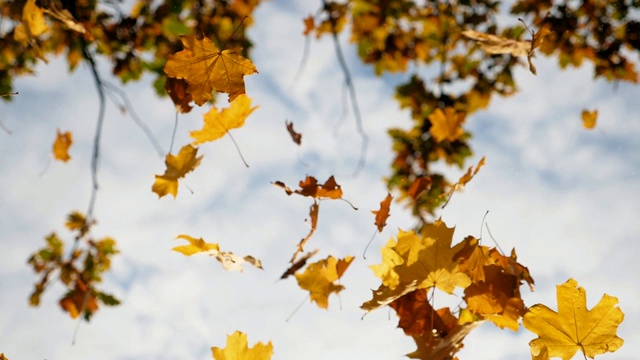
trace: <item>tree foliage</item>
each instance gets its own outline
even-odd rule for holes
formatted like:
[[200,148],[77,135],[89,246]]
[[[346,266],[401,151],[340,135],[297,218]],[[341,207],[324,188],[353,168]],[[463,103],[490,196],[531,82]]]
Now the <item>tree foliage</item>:
[[[484,321],[516,331],[522,318],[526,327],[540,336],[531,342],[532,357],[542,360],[555,355],[569,360],[577,350],[590,357],[620,348],[623,341],[614,334],[623,316],[616,299],[606,294],[594,310],[586,311],[585,292],[573,279],[558,287],[558,314],[540,304],[527,307],[521,298],[520,286],[526,283],[532,291],[534,281],[527,267],[519,263],[514,248],[509,256],[471,236],[454,241],[454,231],[438,218],[438,210],[480,171],[484,158],[456,181],[433,169],[437,161],[462,168],[473,153],[469,141],[472,135],[465,127],[476,112],[487,107],[495,96],[510,96],[519,89],[513,74],[515,67],[525,66],[536,76],[535,54],[557,57],[559,67],[580,66],[586,61],[594,64],[594,78],[638,83],[638,73],[629,55],[640,51],[640,23],[631,17],[640,7],[640,1],[594,1],[562,2],[518,0],[509,7],[513,21],[505,26],[497,21],[502,5],[500,1],[482,0],[453,2],[397,0],[322,0],[316,14],[303,19],[305,37],[332,36],[339,50],[338,35],[346,31],[362,62],[371,66],[376,74],[410,72],[410,79],[396,88],[395,101],[411,112],[411,125],[389,123],[394,155],[387,183],[390,192],[373,213],[375,228],[381,232],[390,214],[392,195],[411,209],[417,220],[416,229],[399,231],[381,250],[383,263],[370,266],[382,284],[361,307],[367,312],[389,305],[398,314],[400,328],[416,341],[417,350],[407,356],[424,359],[454,359],[466,335]],[[213,106],[203,117],[203,128],[190,134],[194,142],[184,145],[177,155],[166,154],[166,173],[157,176],[151,190],[159,196],[178,195],[179,179],[196,169],[202,160],[197,146],[230,134],[228,130],[242,127],[256,107],[251,108],[251,95],[245,92],[244,77],[259,72],[249,58],[253,44],[246,33],[260,0],[138,0],[129,11],[112,1],[36,0],[0,0],[1,17],[10,24],[0,30],[0,94],[12,94],[14,78],[32,73],[39,62],[64,54],[71,72],[83,61],[91,68],[103,105],[105,86],[95,64],[98,58],[108,62],[121,83],[138,80],[147,72],[154,75],[153,85],[158,95],[171,97],[179,114],[215,101],[215,92],[227,93],[229,106],[221,110]],[[45,238],[46,245],[27,260],[39,277],[29,303],[39,306],[41,295],[52,282],[58,282],[68,290],[58,303],[73,318],[90,319],[100,305],[118,305],[118,299],[97,289],[117,250],[113,238],[93,239],[88,231],[95,223],[92,200],[87,213],[71,212],[66,225],[75,235],[70,252],[65,253],[65,242],[54,233]],[[299,285],[320,308],[327,308],[329,295],[345,290],[338,282],[355,257],[333,257],[307,264],[317,250],[301,255],[317,228],[321,200],[343,200],[343,190],[332,175],[323,185],[309,175],[294,190],[279,181],[273,183],[287,193],[311,198],[309,233],[299,241],[283,278],[294,275]],[[208,252],[228,270],[241,270],[245,261],[261,269],[261,260],[220,250],[219,246],[184,234],[177,237],[190,243],[172,249],[187,256]],[[227,349],[211,348],[215,359],[239,358],[268,359],[273,352],[271,343],[248,347],[246,334],[237,332],[227,338]],[[431,307],[435,289],[450,294],[457,288],[464,292],[463,302],[457,309]],[[73,144],[71,132],[57,132],[53,148],[54,159],[69,162],[68,148]],[[102,111],[100,111],[92,167],[95,197]],[[594,128],[598,110],[585,110],[582,114],[585,128]],[[288,121],[285,128],[298,146],[302,137]]]

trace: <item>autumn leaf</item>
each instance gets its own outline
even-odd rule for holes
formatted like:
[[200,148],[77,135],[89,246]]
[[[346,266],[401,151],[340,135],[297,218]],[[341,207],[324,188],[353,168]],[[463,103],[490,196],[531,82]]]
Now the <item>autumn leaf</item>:
[[316,250],[309,252],[303,256],[290,266],[283,274],[280,278],[280,279],[284,279],[293,274],[305,266],[308,259],[317,254],[319,250],[317,248]]
[[617,305],[618,298],[605,294],[594,308],[587,310],[586,292],[574,279],[570,279],[565,283],[557,286],[557,293],[558,313],[541,304],[537,304],[529,308],[523,319],[523,326],[539,336],[529,343],[532,355],[537,356],[542,352],[542,348],[546,346],[550,357],[560,357],[564,360],[570,360],[579,349],[588,357],[593,358],[597,355],[616,351],[622,346],[624,341],[616,335],[617,328],[624,318],[624,314]]
[[36,0],[27,0],[22,11],[22,22],[14,29],[14,39],[19,42],[24,43],[28,42],[30,38],[36,38],[48,30],[48,28],[45,23],[44,14],[44,10],[36,5]]
[[460,127],[465,120],[465,113],[461,112],[456,112],[455,108],[445,107],[444,112],[440,109],[436,109],[433,113],[428,116],[428,118],[432,125],[429,130],[432,135],[437,142],[447,141],[452,142],[460,138],[464,134],[464,130]]
[[354,259],[354,256],[348,256],[343,259],[337,259],[333,256],[329,256],[325,259],[308,265],[304,272],[295,274],[299,286],[303,289],[309,291],[311,301],[316,303],[318,307],[328,309],[328,298],[331,293],[338,293],[344,289],[343,285],[333,283],[339,280]]
[[419,335],[425,332],[431,332],[436,331],[440,334],[446,333],[449,329],[440,316],[436,312],[428,301],[426,289],[419,289],[404,295],[388,305],[397,312],[399,319],[398,327],[403,329],[406,335]]
[[53,146],[53,153],[54,159],[64,162],[66,162],[71,159],[68,153],[69,148],[73,143],[72,132],[67,132],[61,133],[60,130],[57,130],[57,134]]
[[295,193],[300,195],[317,199],[319,198],[340,199],[343,194],[340,185],[337,184],[334,177],[332,176],[323,184],[318,184],[318,182],[313,176],[307,176],[305,180],[299,182],[300,189],[294,190],[291,189],[282,182],[278,181],[271,183],[274,185],[283,189],[289,195]]
[[427,191],[431,186],[431,178],[422,176],[416,179],[412,184],[407,192],[409,196],[410,196],[415,200],[425,191]]
[[251,98],[243,94],[232,101],[229,108],[220,110],[213,106],[210,111],[203,116],[204,120],[204,124],[201,130],[194,131],[190,132],[190,136],[195,140],[191,145],[197,145],[218,139],[222,137],[231,129],[238,128],[243,126],[247,117],[258,107],[251,108]]
[[219,50],[209,38],[197,39],[195,35],[189,35],[180,37],[185,49],[175,54],[170,55],[164,69],[165,73],[170,77],[187,80],[188,86],[188,91],[197,105],[201,106],[211,99],[213,90],[229,94],[229,102],[231,102],[238,96],[245,93],[244,76],[253,74],[258,72],[253,63],[249,60],[240,55],[240,49],[232,50]]
[[485,157],[483,156],[474,169],[474,166],[469,167],[467,171],[464,175],[459,178],[458,182],[452,185],[447,192],[441,194],[440,197],[447,197],[447,200],[443,206],[444,207],[446,206],[453,195],[455,191],[463,189],[468,182],[472,180],[474,176],[478,173],[481,167],[485,165]]
[[256,267],[262,269],[261,261],[251,256],[240,256],[230,252],[221,251],[218,244],[205,242],[201,237],[197,239],[187,235],[182,234],[177,236],[177,239],[187,240],[190,244],[173,247],[172,250],[184,254],[182,255],[190,256],[201,253],[206,253],[214,257],[222,264],[223,268],[229,271],[243,271],[242,264],[247,262]]
[[286,128],[290,135],[292,139],[297,145],[301,145],[301,142],[302,134],[295,132],[294,128],[293,127],[293,123],[291,122],[285,121]]
[[74,319],[78,317],[81,311],[87,314],[92,314],[98,310],[98,304],[92,290],[88,287],[81,280],[76,281],[74,290],[69,291],[59,302],[60,307],[67,312]]
[[311,206],[309,211],[310,223],[311,221],[309,233],[303,238],[301,240],[297,246],[297,248],[292,257],[290,261],[292,264],[296,262],[297,255],[304,251],[303,247],[313,235],[317,228],[319,209],[319,204],[315,201]]
[[314,19],[312,15],[310,15],[305,18],[304,19],[304,24],[305,28],[303,32],[304,36],[308,36],[314,29],[315,25],[314,24]]
[[189,113],[193,107],[189,104],[193,100],[191,95],[187,91],[188,83],[183,79],[179,79],[167,77],[165,83],[165,90],[175,104],[176,110],[180,113]]
[[68,28],[81,34],[86,34],[86,29],[84,25],[76,21],[70,11],[66,9],[62,9],[54,2],[48,3],[49,9],[45,9],[44,12],[56,19],[64,23]]
[[380,204],[380,210],[373,210],[372,212],[375,216],[375,225],[380,233],[386,225],[386,221],[390,215],[390,205],[393,198],[389,192],[388,194]]
[[527,56],[531,48],[531,41],[519,41],[491,34],[488,34],[473,30],[464,30],[461,34],[470,39],[477,41],[482,50],[490,54],[510,54],[516,56]]
[[392,238],[382,250],[382,264],[371,266],[373,273],[384,281],[378,289],[373,291],[373,298],[360,306],[363,310],[371,311],[385,305],[406,294],[417,289],[424,289],[435,287],[451,294],[456,286],[466,288],[471,282],[468,276],[460,271],[454,257],[463,247],[462,243],[451,247],[454,228],[448,228],[444,222],[437,220],[435,224],[425,226],[419,236],[413,231],[406,232],[399,229],[397,242]]
[[226,347],[224,349],[216,347],[211,347],[213,359],[218,360],[270,360],[273,354],[273,347],[271,342],[269,341],[266,345],[261,342],[256,343],[252,348],[248,348],[248,342],[247,335],[239,331],[235,331],[232,335],[227,335]]
[[10,360],[3,354],[5,353],[0,353],[0,360]]
[[196,157],[198,149],[193,147],[190,145],[184,145],[177,156],[169,154],[166,155],[165,163],[167,168],[163,175],[155,175],[155,182],[151,190],[156,193],[160,198],[168,194],[172,194],[175,198],[178,192],[178,179],[182,178],[188,173],[194,170],[200,163],[203,156]]
[[584,110],[582,111],[581,116],[583,124],[584,129],[591,129],[595,128],[597,118],[598,114],[598,110],[597,109],[592,111]]

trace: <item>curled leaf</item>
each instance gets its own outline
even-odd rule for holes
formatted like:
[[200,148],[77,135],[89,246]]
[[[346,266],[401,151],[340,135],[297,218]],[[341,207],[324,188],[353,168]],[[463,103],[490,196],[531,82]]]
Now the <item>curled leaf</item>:
[[152,191],[156,193],[160,198],[168,194],[172,194],[176,198],[178,190],[178,179],[182,178],[188,173],[194,170],[200,163],[203,156],[196,157],[198,149],[193,147],[190,145],[184,145],[177,156],[167,154],[165,159],[166,169],[164,175],[155,175],[155,182],[152,187]]
[[67,132],[61,133],[60,130],[57,130],[57,134],[53,146],[53,153],[54,159],[64,162],[66,162],[71,159],[68,153],[70,147],[73,143],[73,138],[71,132]]

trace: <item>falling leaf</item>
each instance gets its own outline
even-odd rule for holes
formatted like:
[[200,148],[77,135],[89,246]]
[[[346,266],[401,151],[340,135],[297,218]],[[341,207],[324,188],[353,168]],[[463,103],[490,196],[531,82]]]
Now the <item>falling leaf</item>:
[[5,353],[0,353],[0,360],[10,360],[3,354]]
[[447,205],[452,196],[455,191],[463,189],[468,182],[478,173],[481,167],[485,165],[485,157],[483,156],[474,169],[474,166],[469,167],[466,173],[459,179],[457,183],[453,184],[448,191],[439,195],[442,197],[447,197],[447,201],[443,207]]
[[292,139],[297,145],[301,145],[301,142],[302,134],[295,132],[294,128],[293,127],[293,123],[291,122],[285,121],[286,128],[290,135]]
[[578,286],[577,280],[570,279],[565,283],[557,286],[557,297],[558,309],[557,313],[544,305],[538,304],[530,307],[523,320],[523,325],[539,337],[530,342],[531,353],[535,355],[542,353],[542,348],[546,346],[550,357],[560,357],[564,360],[572,359],[575,353],[580,349],[588,358],[593,358],[597,355],[616,351],[622,346],[624,341],[616,335],[617,328],[624,318],[624,314],[617,305],[618,298],[605,294],[593,309],[587,311],[586,294],[584,288]]
[[536,355],[532,354],[532,360],[550,360],[550,359],[547,347],[545,344],[541,349],[539,354]]
[[516,56],[527,56],[531,48],[531,41],[519,41],[491,34],[484,33],[473,30],[466,30],[461,33],[468,38],[477,41],[482,50],[490,54],[510,54]]
[[57,134],[53,146],[53,153],[54,159],[64,162],[66,162],[71,159],[68,153],[69,148],[73,143],[72,132],[67,132],[61,133],[60,130],[57,130]]
[[167,77],[165,84],[165,90],[175,104],[176,110],[180,113],[189,113],[193,107],[189,104],[193,100],[191,96],[187,91],[188,83],[183,79],[179,79]]
[[86,30],[83,24],[79,23],[75,20],[70,12],[66,9],[60,9],[55,2],[48,3],[49,9],[45,9],[44,12],[56,19],[64,23],[68,28],[81,34],[85,34]]
[[582,111],[581,116],[583,124],[584,129],[591,129],[595,128],[596,123],[598,114],[598,110],[596,109],[592,111],[584,110]]
[[168,194],[172,194],[175,198],[178,192],[178,179],[182,178],[188,173],[194,170],[200,163],[203,156],[196,157],[198,149],[193,147],[190,145],[184,145],[177,156],[169,154],[166,155],[165,163],[167,168],[163,175],[155,175],[155,182],[151,190],[156,193],[160,198]]
[[81,280],[77,280],[75,286],[74,290],[68,291],[67,293],[59,302],[60,307],[67,312],[74,319],[78,317],[81,311],[87,314],[91,314],[98,310],[98,304],[92,290],[85,285]]
[[305,28],[303,32],[304,35],[307,36],[313,31],[314,27],[314,19],[312,15],[310,15],[305,18],[304,19],[304,24]]
[[360,306],[363,310],[371,311],[390,303],[396,299],[414,290],[435,287],[451,294],[456,286],[466,288],[471,282],[468,276],[459,270],[458,261],[454,260],[454,256],[465,246],[461,243],[451,247],[454,228],[448,228],[444,222],[437,220],[435,224],[424,226],[420,236],[413,231],[407,232],[399,230],[397,242],[390,240],[382,251],[383,264],[371,266],[374,274],[382,279],[383,283],[378,289],[373,291],[373,298]]
[[303,247],[313,235],[317,228],[318,217],[319,211],[319,204],[316,202],[310,206],[309,215],[311,223],[309,232],[299,243],[296,250],[293,255],[290,261],[293,264],[296,260],[298,254],[304,251]]
[[407,193],[415,200],[425,191],[427,191],[431,186],[431,179],[432,178],[428,177],[421,176],[414,181],[410,187]]
[[442,319],[429,302],[427,297],[427,293],[425,289],[419,289],[404,295],[388,305],[397,312],[399,319],[398,327],[403,329],[406,335],[419,335],[425,332],[429,332],[436,331],[441,334],[447,332],[448,328]]
[[437,142],[447,141],[452,142],[460,138],[464,134],[464,130],[460,127],[465,120],[465,113],[461,112],[456,112],[455,108],[445,107],[444,112],[440,109],[436,109],[433,113],[428,116],[428,118],[432,125],[429,130],[432,135]]
[[252,256],[240,256],[233,253],[220,251],[219,245],[214,243],[207,243],[201,238],[196,239],[188,235],[177,235],[177,239],[187,240],[190,245],[175,246],[172,250],[183,254],[187,256],[191,256],[195,254],[206,253],[214,257],[222,264],[223,268],[229,271],[243,271],[242,264],[246,262],[262,270],[262,265],[260,260],[256,259]]
[[195,140],[191,145],[197,145],[223,137],[230,129],[238,128],[243,126],[247,117],[258,107],[251,108],[251,98],[243,94],[239,96],[231,103],[229,108],[220,110],[213,106],[211,110],[204,115],[204,124],[201,130],[194,131],[190,132],[190,136]]
[[280,279],[284,279],[291,275],[292,275],[300,269],[305,266],[308,259],[317,254],[319,250],[317,248],[316,250],[309,252],[303,256],[290,266],[283,274],[280,278]]
[[308,265],[304,272],[300,274],[295,274],[298,284],[303,289],[309,291],[310,295],[310,300],[317,303],[318,307],[328,309],[328,298],[331,293],[338,293],[344,289],[343,285],[333,283],[339,280],[355,257],[349,255],[343,259],[337,259],[330,255],[326,259]]
[[216,347],[211,347],[213,359],[218,360],[270,360],[273,354],[273,347],[271,342],[269,341],[266,345],[261,342],[256,343],[252,348],[248,348],[248,342],[247,335],[239,331],[235,331],[232,335],[227,335],[226,347],[223,349]]
[[249,60],[240,55],[240,49],[232,50],[219,50],[209,38],[197,39],[195,35],[189,35],[180,37],[184,47],[180,52],[170,55],[164,69],[165,73],[170,77],[187,80],[188,86],[188,91],[197,105],[201,106],[211,99],[213,90],[229,94],[229,102],[231,102],[238,96],[245,93],[244,76],[253,74],[258,72],[253,63]]
[[386,221],[390,215],[390,205],[393,198],[389,192],[386,197],[380,204],[380,210],[373,210],[372,212],[375,216],[375,225],[380,233],[386,225]]
[[299,182],[300,190],[292,190],[282,182],[278,181],[271,183],[276,186],[283,188],[288,195],[295,193],[306,197],[319,198],[340,199],[343,194],[340,185],[337,184],[334,177],[332,176],[323,184],[319,184],[315,178],[311,176],[307,176],[306,179]]

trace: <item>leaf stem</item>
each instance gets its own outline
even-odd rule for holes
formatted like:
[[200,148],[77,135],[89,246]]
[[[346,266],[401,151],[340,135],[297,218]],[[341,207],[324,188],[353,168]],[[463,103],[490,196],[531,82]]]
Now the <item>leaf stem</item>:
[[238,153],[244,164],[248,169],[249,167],[249,166],[242,154],[239,147],[237,143],[229,131],[226,131],[227,134],[230,138],[234,144]]

